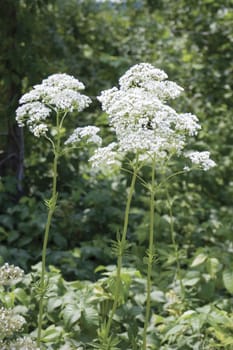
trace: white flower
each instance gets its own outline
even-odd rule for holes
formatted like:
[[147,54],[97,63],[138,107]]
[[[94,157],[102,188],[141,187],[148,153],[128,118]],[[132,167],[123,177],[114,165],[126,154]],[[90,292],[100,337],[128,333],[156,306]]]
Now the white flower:
[[19,103],[22,104],[23,104],[36,101],[40,101],[42,99],[41,96],[44,92],[44,89],[41,89],[41,88],[38,84],[36,89],[35,86],[32,90],[27,93],[26,93],[20,98]]
[[154,67],[153,65],[146,63],[141,63],[135,65],[128,70],[119,80],[120,87],[122,90],[126,90],[133,87],[140,87],[144,88],[146,83],[152,81],[161,81],[166,79],[167,78],[167,74],[163,71]]
[[[181,155],[185,146],[187,137],[196,135],[201,128],[197,117],[189,113],[177,113],[174,109],[167,105],[167,100],[177,98],[184,89],[174,82],[167,80],[167,74],[147,63],[142,63],[134,66],[127,71],[119,80],[119,88],[115,87],[102,92],[98,98],[102,105],[102,109],[109,115],[109,122],[116,135],[118,147],[114,151],[122,154],[129,152],[134,154],[138,153],[141,160],[150,162],[155,154],[157,161],[170,157],[174,154]],[[211,160],[202,167],[206,169],[212,165]]]
[[42,83],[45,86],[52,86],[57,87],[62,90],[65,89],[69,89],[78,90],[76,91],[82,90],[85,88],[84,84],[77,79],[72,76],[68,75],[64,73],[58,73],[50,76],[46,79],[43,80]]
[[92,168],[98,171],[109,172],[110,172],[121,166],[121,161],[119,152],[116,151],[117,143],[113,142],[108,145],[108,146],[96,149],[93,156],[88,160],[92,163]]
[[39,137],[43,135],[45,135],[48,130],[48,126],[44,123],[40,123],[39,125],[32,124],[30,125],[29,123],[29,130],[35,135],[33,136]]
[[170,81],[149,81],[144,83],[142,87],[146,90],[149,91],[159,98],[160,100],[165,101],[169,99],[173,99],[177,97],[183,92],[183,88],[178,85],[174,82]]
[[137,87],[124,91],[115,89],[111,89],[103,92],[98,98],[101,101],[103,110],[109,114],[109,119],[111,124],[116,128],[120,125],[124,126],[134,124],[140,118],[144,116],[149,117],[153,117],[156,111],[160,110],[163,106],[162,102],[153,94],[142,89]]
[[200,124],[198,122],[198,118],[190,113],[183,113],[185,114],[181,114],[177,115],[178,122],[177,122],[176,126],[176,130],[180,130],[187,131],[188,133],[188,135],[192,136],[196,135],[201,128]]
[[88,106],[91,102],[90,98],[86,96],[81,94],[77,91],[73,89],[69,88],[61,88],[61,86],[56,86],[44,85],[43,83],[40,85],[35,85],[33,89],[28,93],[27,93],[21,97],[20,102],[21,104],[35,101],[39,101],[46,105],[51,107],[57,111],[64,111],[68,110],[71,112],[75,110],[81,111]]
[[0,285],[9,285],[13,284],[18,281],[22,279],[24,275],[24,271],[17,266],[11,265],[10,265],[7,263],[4,264],[4,265],[0,267]]
[[10,342],[3,350],[40,350],[37,346],[36,342],[32,340],[32,339],[27,336],[27,337],[18,338],[15,340]]
[[217,165],[216,164],[213,160],[210,159],[210,152],[206,151],[201,152],[195,151],[191,152],[187,152],[185,156],[190,159],[193,164],[195,165],[199,165],[205,171]]
[[2,334],[6,337],[9,337],[19,331],[22,327],[25,322],[25,319],[21,316],[15,313],[13,309],[8,309],[1,307],[0,310],[0,334]]
[[54,74],[43,80],[41,84],[35,85],[31,91],[23,95],[19,101],[21,105],[16,111],[16,119],[20,127],[27,125],[32,133],[37,137],[39,137],[46,134],[48,130],[48,126],[46,123],[47,118],[52,115],[52,111],[59,113],[63,113],[72,112],[76,110],[79,112],[85,109],[91,102],[90,98],[80,93],[79,91],[84,89],[83,83],[73,77],[63,73],[59,74]]
[[[64,111],[68,110],[70,112],[74,112],[72,111],[76,110],[79,112],[83,110],[87,107],[88,107],[91,102],[90,98],[77,92],[77,91],[69,89],[65,89],[61,90],[55,87],[53,88],[49,88],[50,90],[42,99],[42,100],[45,104],[50,105],[56,110],[59,111],[59,110]],[[46,93],[46,88],[45,91]]]
[[[114,88],[102,92],[98,98],[102,104],[102,109],[108,113],[110,123],[113,127],[118,137],[122,139],[122,134],[125,134],[124,130],[135,132],[136,128],[139,138],[141,130],[153,129],[155,137],[167,135],[168,139],[173,132],[173,134],[179,120],[178,115],[175,110],[165,104],[164,101],[168,99],[177,97],[183,89],[173,82],[169,81],[162,81],[167,78],[166,73],[155,68],[149,64],[143,63],[133,67],[119,79],[120,89]],[[182,130],[186,129],[182,125]]]
[[85,126],[87,127],[82,127],[76,128],[70,137],[69,137],[65,143],[66,144],[78,143],[79,142],[83,140],[81,139],[85,139],[87,143],[94,143],[98,145],[101,145],[102,141],[101,137],[96,134],[101,130],[97,127],[93,126]]
[[19,125],[20,126],[24,126],[26,123],[27,125],[39,123],[49,117],[50,113],[51,113],[51,109],[45,106],[43,103],[39,102],[31,102],[29,103],[28,103],[18,107],[16,111],[16,119]]
[[30,131],[37,137],[43,135],[47,132],[48,128],[47,123],[46,125],[44,121],[49,117],[51,113],[51,109],[44,105],[43,103],[39,102],[30,102],[18,107],[16,111],[16,119],[20,127],[22,127],[26,124],[29,128]]

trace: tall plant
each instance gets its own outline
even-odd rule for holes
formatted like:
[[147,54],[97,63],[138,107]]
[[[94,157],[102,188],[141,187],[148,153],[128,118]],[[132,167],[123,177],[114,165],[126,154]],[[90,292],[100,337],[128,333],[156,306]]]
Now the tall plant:
[[[37,345],[40,346],[41,342],[44,304],[44,300],[46,292],[46,254],[52,219],[56,207],[58,195],[57,190],[58,166],[59,159],[63,153],[65,148],[72,144],[73,140],[78,138],[80,130],[76,129],[73,135],[71,135],[65,143],[63,143],[64,133],[64,121],[68,114],[74,112],[80,112],[90,104],[91,100],[86,96],[78,92],[84,89],[84,85],[77,79],[66,74],[55,74],[50,76],[39,85],[35,85],[32,90],[21,97],[20,102],[21,106],[19,106],[16,112],[16,119],[20,127],[27,126],[34,136],[38,138],[42,136],[50,143],[53,152],[52,179],[52,187],[50,199],[44,201],[47,207],[47,220],[44,232],[42,254],[42,264],[39,288],[39,307],[38,324]],[[86,130],[81,132],[80,138],[86,137],[97,143],[100,143],[100,137],[95,134],[100,130],[95,127],[90,127]]]
[[[99,350],[110,350],[117,349],[118,339],[113,335],[112,326],[117,309],[122,301],[122,276],[123,260],[127,245],[127,237],[130,208],[137,179],[145,186],[149,193],[149,243],[145,259],[147,266],[145,315],[142,335],[138,342],[143,350],[148,348],[147,332],[150,323],[151,311],[152,269],[156,250],[154,226],[154,213],[156,209],[156,192],[158,187],[162,186],[174,176],[193,168],[201,168],[205,170],[215,166],[215,162],[210,159],[209,152],[186,151],[188,138],[196,135],[201,127],[197,117],[189,113],[178,113],[168,104],[168,100],[178,97],[184,90],[174,82],[167,80],[167,73],[147,63],[140,63],[131,68],[119,79],[119,86],[102,92],[99,98],[103,109],[109,116],[110,125],[115,133],[115,141],[104,147],[98,147],[90,159],[93,167],[106,171],[123,168],[121,164],[128,163],[132,177],[126,203],[123,229],[117,240],[116,246],[117,256],[117,265],[114,284],[113,304],[108,317],[102,325],[99,331]],[[21,98],[20,102],[21,106],[17,110],[17,120],[20,126],[28,126],[30,131],[37,137],[44,136],[51,145],[53,152],[53,177],[51,198],[45,201],[48,211],[42,250],[42,267],[41,271],[38,324],[37,347],[41,345],[42,326],[44,310],[44,302],[47,284],[46,277],[46,254],[51,224],[58,197],[57,191],[58,161],[66,148],[78,144],[84,140],[92,143],[101,144],[101,139],[97,134],[99,130],[96,126],[89,126],[75,129],[72,135],[63,143],[64,133],[63,125],[67,115],[75,110],[79,112],[89,105],[90,99],[78,92],[84,88],[83,84],[73,77],[63,74],[55,74],[44,80]],[[179,157],[189,163],[182,169],[177,169],[171,175],[170,162],[173,157]],[[150,180],[143,177],[141,170],[144,166],[149,167],[151,174]],[[174,231],[172,227],[172,242],[175,247]],[[170,169],[167,177],[165,169]],[[176,257],[179,258],[176,250]]]
[[[167,104],[168,100],[176,98],[182,93],[183,89],[174,82],[167,80],[167,73],[147,63],[141,63],[130,68],[119,80],[119,86],[102,92],[99,98],[103,109],[109,116],[110,124],[116,134],[116,141],[103,148],[97,149],[91,159],[93,167],[119,166],[122,159],[127,157],[133,167],[133,187],[137,177],[150,192],[150,201],[149,246],[147,252],[147,277],[146,306],[142,344],[142,350],[147,349],[147,332],[151,311],[151,305],[150,298],[152,282],[152,269],[155,252],[154,237],[154,225],[155,195],[157,186],[168,180],[165,176],[160,184],[154,173],[168,168],[171,158],[175,156],[182,157],[189,160],[194,166],[206,170],[216,165],[209,157],[209,152],[185,151],[188,136],[195,136],[200,128],[197,116],[187,113],[178,113]],[[123,249],[118,249],[117,268],[113,306],[101,339],[103,349],[110,350],[111,338],[111,328],[114,314],[120,301],[120,292]],[[121,248],[126,246],[126,239],[129,209],[129,204],[126,208],[126,218],[120,241]],[[143,179],[139,176],[139,171],[144,165],[151,168],[151,181]],[[131,185],[127,204],[131,203],[132,193],[132,185]],[[189,170],[188,165],[181,172]]]

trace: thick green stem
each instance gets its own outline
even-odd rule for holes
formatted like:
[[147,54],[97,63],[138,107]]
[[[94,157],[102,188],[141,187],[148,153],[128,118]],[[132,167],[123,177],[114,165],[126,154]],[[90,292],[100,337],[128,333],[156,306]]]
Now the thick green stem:
[[120,292],[121,288],[121,273],[123,256],[126,245],[126,240],[128,227],[129,215],[132,198],[134,192],[135,184],[137,176],[138,168],[138,155],[136,158],[136,163],[133,174],[128,194],[125,211],[124,220],[123,230],[122,234],[121,239],[118,243],[119,243],[118,252],[117,263],[116,282],[114,294],[114,300],[113,304],[108,320],[105,330],[104,337],[104,345],[106,345],[110,346],[109,341],[110,343],[109,335],[112,323],[113,318],[117,308],[119,301]]
[[151,292],[152,280],[151,282],[152,271],[154,256],[154,221],[155,199],[155,156],[153,159],[152,166],[151,181],[150,202],[150,210],[149,237],[149,241],[147,271],[147,288],[146,309],[145,320],[144,324],[143,337],[143,345],[142,350],[146,350],[147,346],[147,331],[149,322],[151,306]]
[[42,253],[42,266],[41,270],[40,287],[39,285],[40,291],[39,308],[38,321],[37,345],[40,348],[41,341],[41,337],[43,317],[44,305],[44,300],[46,289],[45,272],[46,274],[46,256],[48,241],[52,218],[56,207],[57,199],[57,171],[58,161],[60,153],[60,141],[61,137],[60,134],[59,117],[57,114],[57,135],[56,144],[53,144],[54,155],[53,168],[52,196],[51,196],[50,200],[46,203],[48,207],[48,211],[47,220],[45,228],[43,244]]

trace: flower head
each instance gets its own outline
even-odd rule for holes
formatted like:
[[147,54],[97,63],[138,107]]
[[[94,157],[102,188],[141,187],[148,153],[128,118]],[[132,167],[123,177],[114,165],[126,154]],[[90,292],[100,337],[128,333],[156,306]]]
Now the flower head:
[[78,91],[82,90],[85,88],[84,84],[77,79],[72,76],[68,75],[64,73],[57,73],[59,74],[54,74],[43,80],[42,83],[44,86],[48,86],[57,87],[62,90],[65,89],[70,89]]
[[121,162],[120,155],[115,149],[117,145],[114,141],[113,143],[111,143],[107,146],[96,149],[93,155],[89,160],[92,164],[93,169],[97,170],[98,171],[100,170],[106,173],[108,173],[112,171],[121,166]]
[[[199,123],[198,118],[190,113],[177,113],[173,108],[168,105],[168,101],[179,96],[184,89],[174,82],[167,80],[167,74],[163,71],[154,67],[150,64],[146,63],[142,63],[134,66],[127,71],[119,80],[119,88],[115,87],[102,92],[98,98],[102,105],[102,109],[109,115],[109,122],[116,135],[117,145],[114,152],[125,154],[128,152],[133,153],[138,153],[141,159],[150,161],[155,154],[157,160],[171,157],[174,154],[181,155],[187,142],[187,137],[196,135],[201,127]],[[204,168],[206,170],[207,164]]]
[[4,337],[9,337],[19,331],[22,327],[25,322],[25,319],[21,316],[15,313],[13,309],[6,309],[2,307],[0,309],[0,332],[1,336],[3,333]]
[[79,91],[84,89],[84,85],[78,79],[63,73],[61,74],[54,74],[43,80],[41,84],[35,85],[31,91],[23,95],[19,101],[21,105],[16,111],[16,119],[20,127],[27,125],[32,133],[37,137],[47,134],[48,128],[47,119],[52,116],[52,112],[61,113],[73,112],[75,110],[79,112],[86,108],[92,101],[86,96],[80,93]]
[[135,65],[128,70],[119,80],[119,85],[122,90],[126,90],[133,87],[140,87],[144,88],[146,83],[153,81],[162,81],[166,79],[167,78],[167,74],[163,71],[154,67],[150,64],[146,63],[141,63]]
[[11,265],[10,265],[7,263],[4,264],[4,265],[0,267],[0,285],[10,285],[15,283],[22,279],[24,275],[24,271],[17,266]]
[[37,137],[43,135],[47,132],[48,128],[47,124],[45,124],[45,120],[49,117],[51,113],[51,109],[44,105],[43,103],[37,101],[35,102],[29,102],[17,108],[16,113],[16,119],[20,127],[26,125],[28,126],[30,131]]
[[[1,350],[40,350],[37,346],[36,342],[27,336],[28,337],[17,338],[16,340],[12,341],[9,342],[11,343],[6,344],[5,348],[4,346],[4,342],[1,348]],[[0,344],[1,346],[1,342]]]
[[85,126],[87,127],[82,127],[76,128],[72,134],[67,140],[65,143],[66,145],[70,144],[74,144],[80,142],[84,139],[87,143],[94,143],[100,146],[102,142],[102,141],[101,137],[96,134],[101,130],[97,127],[93,126]]
[[210,169],[211,168],[216,166],[216,163],[212,160],[210,158],[210,152],[206,151],[199,152],[197,151],[192,151],[194,152],[190,152],[186,153],[186,157],[190,159],[193,164],[200,167],[201,168],[206,171]]

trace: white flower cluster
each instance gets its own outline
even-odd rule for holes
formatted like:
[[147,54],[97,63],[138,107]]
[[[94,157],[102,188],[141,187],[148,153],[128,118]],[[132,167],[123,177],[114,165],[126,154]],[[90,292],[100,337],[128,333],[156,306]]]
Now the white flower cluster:
[[35,341],[28,337],[21,337],[23,338],[18,338],[14,341],[7,342],[5,341],[0,342],[1,350],[40,350],[37,346]]
[[0,267],[0,285],[10,285],[15,283],[22,279],[24,275],[24,271],[17,266],[11,265],[10,265],[7,263],[4,264],[4,265]]
[[117,148],[117,143],[113,142],[108,145],[109,146],[99,148],[94,151],[94,155],[88,160],[92,163],[92,167],[97,170],[101,169],[104,173],[108,173],[110,168],[111,170],[115,169],[120,168],[121,164],[121,160],[122,158],[120,153],[116,150]]
[[100,136],[96,134],[101,130],[98,127],[94,126],[85,126],[87,127],[82,127],[76,128],[69,138],[67,140],[65,143],[66,145],[78,143],[84,140],[88,143],[94,143],[100,146],[102,142],[102,140]]
[[84,85],[77,79],[64,73],[62,74],[55,74],[50,76],[46,79],[44,79],[40,85],[35,85],[31,91],[22,96],[19,102],[21,104],[16,111],[16,119],[20,127],[27,125],[29,129],[36,137],[40,137],[41,135],[45,135],[48,130],[48,126],[46,123],[47,118],[51,115],[53,111],[60,113],[72,112],[76,110],[80,112],[90,104],[91,100],[86,96],[80,93],[79,91],[84,89]]
[[185,154],[186,157],[190,159],[193,164],[199,166],[204,170],[206,171],[215,166],[216,166],[216,163],[212,160],[210,158],[210,152],[206,151],[199,152],[197,151],[192,151],[194,152],[189,152]]
[[0,338],[4,337],[5,338],[10,337],[21,329],[25,322],[25,320],[22,316],[15,313],[13,309],[6,309],[2,306],[0,309]]
[[[197,134],[200,127],[197,116],[187,113],[179,114],[167,104],[168,99],[173,99],[179,96],[184,89],[172,81],[167,80],[167,75],[164,71],[155,68],[150,64],[146,63],[142,63],[134,66],[127,71],[119,80],[119,88],[113,88],[102,92],[98,99],[102,104],[102,108],[109,116],[109,122],[116,134],[118,147],[114,146],[115,151],[110,150],[109,155],[109,164],[112,164],[114,155],[121,153],[123,155],[129,152],[140,155],[140,159],[150,161],[152,155],[155,155],[157,160],[161,160],[173,154],[181,154],[185,146],[187,136],[193,136]],[[103,158],[102,166],[106,166],[107,162],[106,148],[96,150],[94,156],[89,160],[93,163],[93,167],[101,167],[101,155]],[[205,168],[204,162],[198,163]]]

